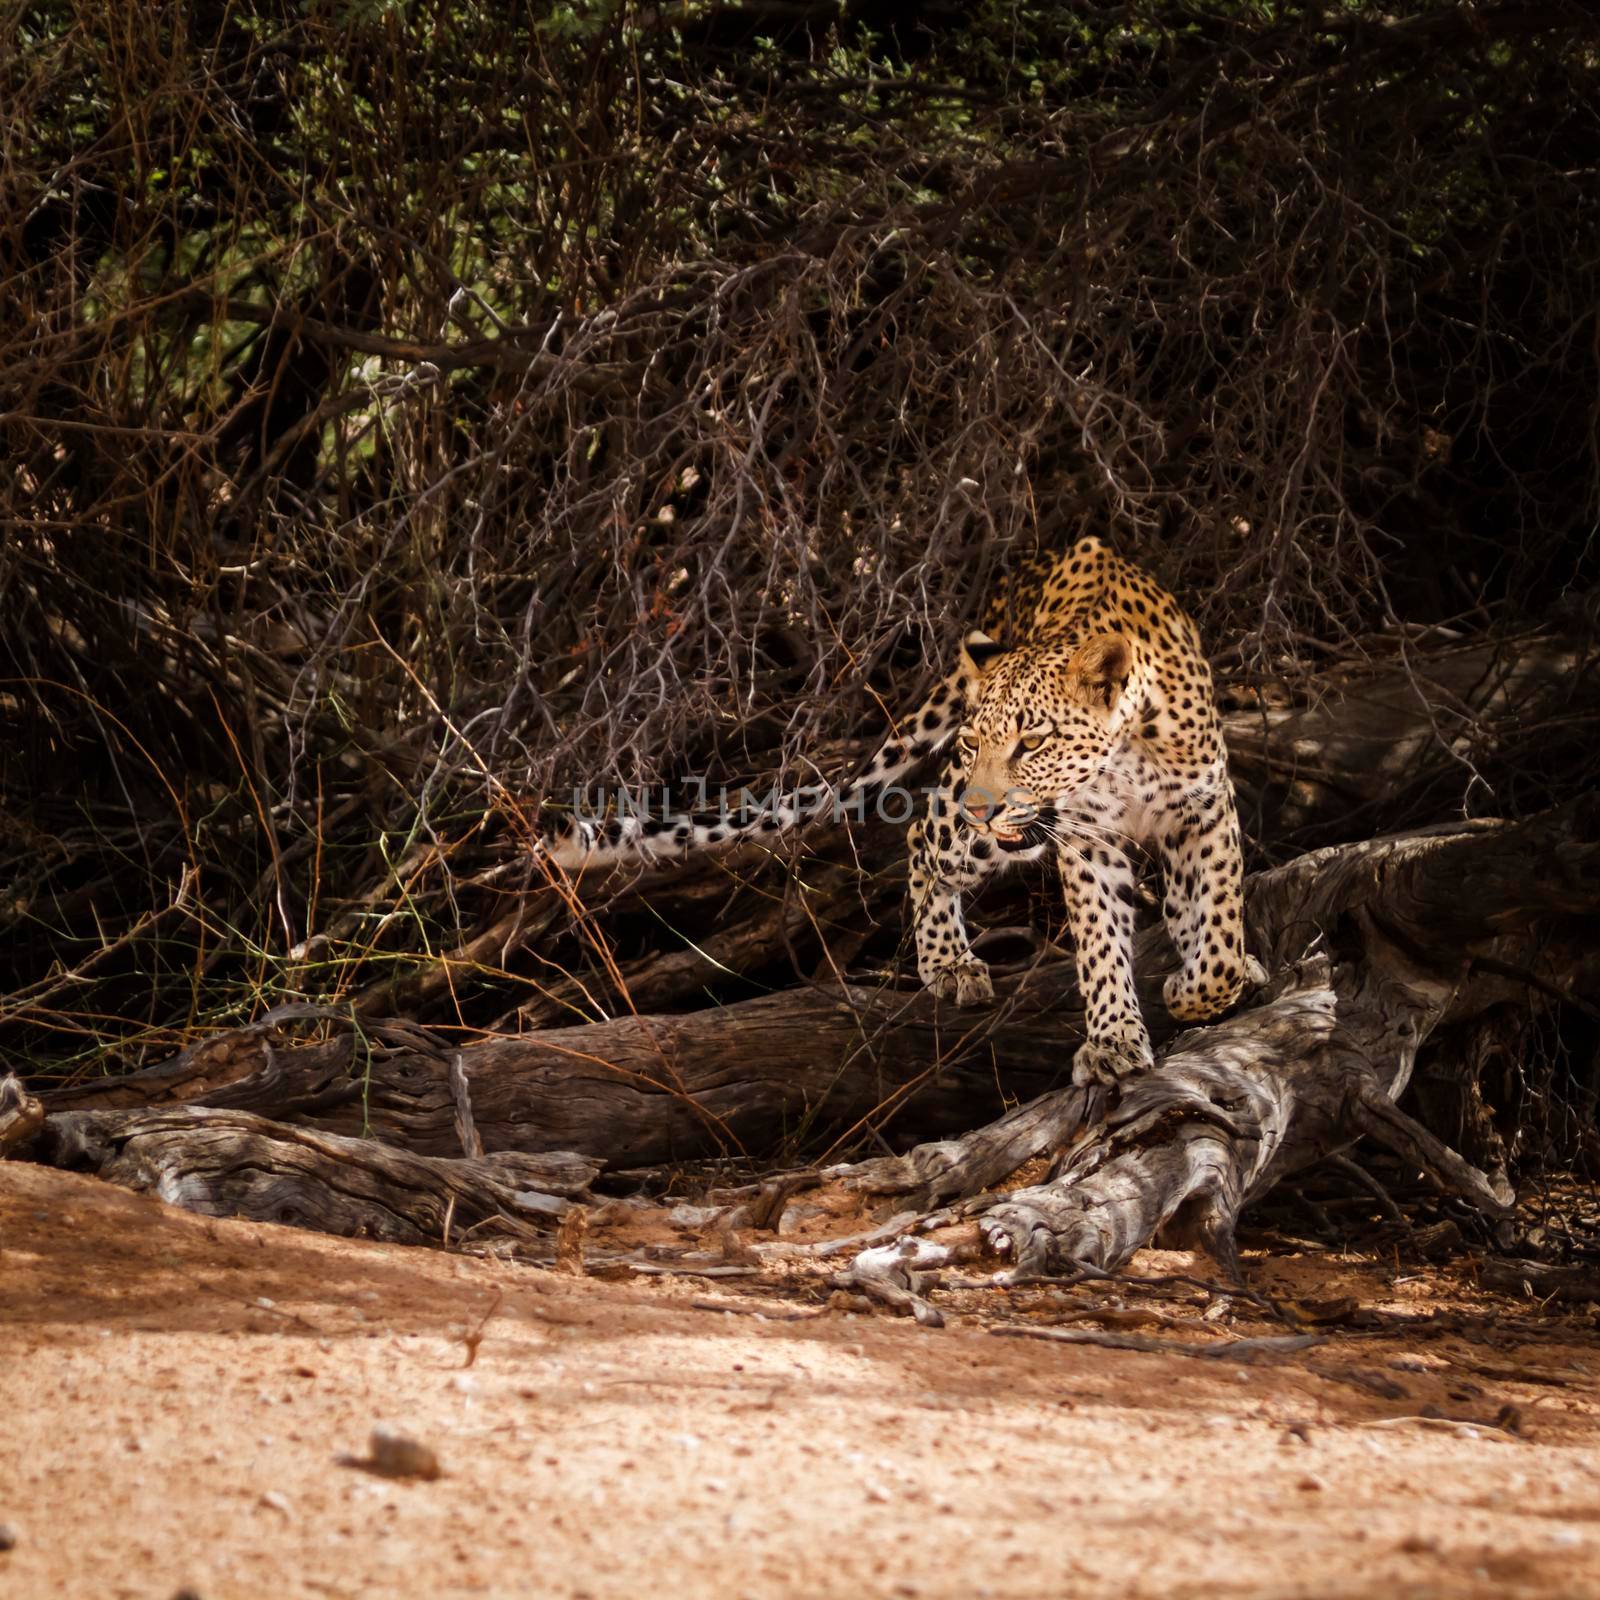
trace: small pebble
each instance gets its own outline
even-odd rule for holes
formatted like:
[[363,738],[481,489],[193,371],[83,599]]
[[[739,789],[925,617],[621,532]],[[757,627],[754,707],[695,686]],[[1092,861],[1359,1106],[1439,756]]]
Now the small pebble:
[[10,1524],[0,1523],[0,1553],[14,1549],[18,1542],[19,1536],[15,1527]]
[[340,1458],[341,1464],[356,1466],[385,1477],[433,1480],[440,1477],[442,1471],[437,1455],[430,1447],[385,1424],[379,1424],[373,1428],[370,1438],[370,1456],[365,1459],[346,1456]]

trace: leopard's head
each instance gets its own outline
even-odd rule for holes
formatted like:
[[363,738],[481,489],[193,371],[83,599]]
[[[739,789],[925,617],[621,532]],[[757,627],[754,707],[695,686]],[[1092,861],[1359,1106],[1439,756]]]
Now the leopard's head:
[[1132,667],[1132,650],[1125,636],[1107,631],[1075,644],[1054,640],[1007,649],[980,633],[969,634],[964,649],[966,664],[978,681],[970,711],[957,737],[958,805],[962,821],[1010,851],[1046,842],[1055,810],[1100,779],[1117,746],[1125,719],[1124,699]]

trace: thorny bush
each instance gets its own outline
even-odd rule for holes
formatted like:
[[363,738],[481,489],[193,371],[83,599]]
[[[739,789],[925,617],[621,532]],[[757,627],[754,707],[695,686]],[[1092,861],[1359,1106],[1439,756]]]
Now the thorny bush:
[[[925,686],[992,577],[1022,551],[1102,530],[1185,594],[1234,676],[1291,673],[1401,620],[1507,631],[1566,604],[1581,623],[1598,492],[1600,60],[1587,7],[1573,3],[1043,6],[490,5],[464,0],[156,5],[0,4],[0,507],[5,1037],[13,1054],[80,1072],[155,1060],[192,1033],[284,1000],[349,1001],[396,965],[468,942],[504,910],[473,878],[518,858],[542,798],[577,784],[815,774],[805,755],[838,759]],[[486,1006],[440,987],[431,1015],[464,1026],[502,1014],[531,979],[513,939],[474,969]]]

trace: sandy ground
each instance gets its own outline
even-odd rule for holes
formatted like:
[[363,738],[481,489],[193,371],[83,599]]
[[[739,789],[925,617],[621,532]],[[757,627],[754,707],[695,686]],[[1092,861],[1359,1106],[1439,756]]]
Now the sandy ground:
[[[1461,1277],[1406,1280],[1336,1257],[1256,1256],[1254,1280],[1282,1293],[1355,1295],[1363,1306],[1458,1316],[1421,1332],[1341,1332],[1316,1349],[1242,1363],[993,1337],[993,1320],[1060,1322],[1080,1291],[972,1291],[943,1331],[697,1280],[599,1281],[488,1259],[340,1241],[270,1226],[201,1219],[85,1178],[11,1163],[0,1167],[0,1516],[15,1542],[0,1558],[0,1595],[93,1597],[376,1596],[815,1596],[1600,1597],[1600,1371],[1592,1310],[1555,1321],[1473,1296]],[[381,1421],[435,1448],[444,1476],[395,1482],[342,1463]],[[1180,1288],[1166,1309],[1193,1327],[1208,1298]],[[1146,1253],[1139,1270],[1173,1272],[1188,1260]],[[1228,1322],[1215,1337],[1272,1330]]]

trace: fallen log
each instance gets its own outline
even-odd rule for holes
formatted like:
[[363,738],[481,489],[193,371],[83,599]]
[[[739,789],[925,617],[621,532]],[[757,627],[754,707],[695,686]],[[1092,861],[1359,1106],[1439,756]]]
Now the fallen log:
[[[1499,975],[1539,969],[1537,986],[1554,987],[1553,958],[1586,983],[1595,958],[1592,918],[1600,905],[1600,807],[1588,803],[1521,824],[1466,825],[1322,851],[1249,881],[1249,920],[1253,939],[1277,977],[1248,1010],[1170,1041],[1152,1074],[1122,1085],[1116,1097],[1061,1090],[963,1137],[831,1173],[873,1193],[911,1195],[922,1208],[974,1196],[910,1224],[904,1266],[896,1275],[891,1247],[878,1246],[857,1279],[860,1288],[925,1315],[916,1280],[952,1256],[911,1233],[977,1216],[984,1244],[1027,1276],[1090,1268],[1113,1270],[1149,1241],[1203,1245],[1237,1276],[1234,1230],[1242,1210],[1281,1179],[1367,1134],[1494,1219],[1508,1213],[1514,1196],[1504,1180],[1492,1181],[1398,1107],[1420,1050],[1440,1023],[1470,1018],[1500,1001]],[[1041,1154],[1055,1158],[1045,1181],[1002,1195],[980,1193],[1002,1173]]]
[[187,1106],[137,1111],[78,1111],[49,1115],[35,1141],[33,1155],[50,1165],[80,1170],[208,1216],[239,1216],[396,1243],[450,1243],[472,1234],[501,1234],[525,1241],[549,1237],[574,1202],[585,1200],[599,1165],[576,1156],[504,1153],[472,1159],[419,1156],[374,1141],[310,1132],[237,1111]]
[[[852,1182],[911,1195],[923,1206],[975,1193],[1041,1152],[1058,1158],[1048,1182],[984,1204],[989,1238],[1031,1269],[1057,1258],[1115,1263],[1162,1228],[1198,1233],[1226,1256],[1238,1211],[1279,1177],[1370,1132],[1491,1213],[1504,1193],[1393,1107],[1430,1032],[1511,1002],[1544,1004],[1565,985],[1584,983],[1595,954],[1591,918],[1600,907],[1600,808],[1589,804],[1520,823],[1473,823],[1320,851],[1249,881],[1250,938],[1274,974],[1273,987],[1244,1013],[1173,1041],[1157,1073],[1127,1086],[1116,1104],[1093,1103],[1065,1082],[1082,1023],[1068,962],[1041,963],[1005,983],[995,1008],[961,1012],[920,992],[852,984],[804,988],[680,1016],[633,1017],[450,1048],[403,1024],[344,1031],[308,1047],[284,1041],[280,1026],[329,1014],[300,1007],[137,1077],[44,1095],[49,1113],[99,1106],[101,1138],[116,1134],[114,1105],[156,1099],[268,1114],[307,1130],[376,1137],[428,1156],[453,1156],[463,1148],[462,1095],[474,1134],[490,1152],[575,1150],[613,1168],[730,1152],[766,1158],[824,1128],[858,1142],[872,1132],[964,1135],[852,1170]],[[1145,1005],[1158,1024],[1164,934],[1152,929],[1144,943]],[[972,1131],[1017,1096],[1058,1095]],[[1504,974],[1534,972],[1542,988]]]
[[[1020,1093],[1037,1094],[1066,1080],[1082,1021],[1070,963],[1058,962],[1027,975],[997,1011],[961,1012],[916,990],[858,984],[814,986],[679,1015],[625,1016],[602,1023],[489,1039],[452,1051],[421,1035],[351,1028],[348,1017],[293,1006],[237,1033],[206,1041],[178,1060],[128,1077],[42,1093],[48,1112],[192,1103],[249,1112],[348,1136],[368,1135],[426,1155],[457,1154],[461,1149],[450,1072],[459,1063],[476,1131],[486,1150],[577,1151],[617,1169],[711,1156],[763,1156],[820,1128],[887,1127],[912,1114],[919,1129],[960,1131]],[[313,1017],[343,1025],[332,1037],[300,1046],[277,1031]],[[1143,996],[1159,1024],[1159,971],[1146,975]]]
[[1371,640],[1366,653],[1293,680],[1250,683],[1220,674],[1225,736],[1243,824],[1252,837],[1280,854],[1284,847],[1347,841],[1461,809],[1463,798],[1475,793],[1481,807],[1510,779],[1528,806],[1528,787],[1554,766],[1568,774],[1587,761],[1600,727],[1600,673],[1594,672],[1594,643],[1578,635],[1538,634],[1490,640],[1453,640],[1402,634]]

